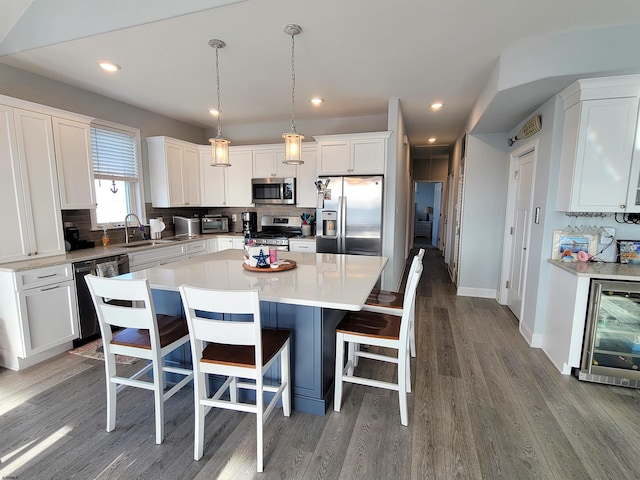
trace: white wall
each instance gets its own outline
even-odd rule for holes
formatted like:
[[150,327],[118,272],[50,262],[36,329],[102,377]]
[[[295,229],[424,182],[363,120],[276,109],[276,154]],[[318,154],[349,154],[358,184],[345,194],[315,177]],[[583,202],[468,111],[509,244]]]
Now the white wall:
[[409,145],[404,145],[405,128],[399,99],[389,99],[388,130],[392,131],[388,144],[386,173],[384,185],[385,191],[385,201],[383,219],[384,223],[383,232],[383,255],[389,258],[388,263],[383,273],[382,282],[382,289],[395,290],[399,288],[404,269],[407,249],[407,231],[409,184],[410,180],[409,169]]
[[462,233],[460,245],[458,288],[458,293],[462,295],[495,298],[500,281],[504,222],[507,193],[508,162],[507,145],[507,138],[505,134],[492,134],[490,135],[469,135],[467,146],[464,186],[464,200],[462,222]]

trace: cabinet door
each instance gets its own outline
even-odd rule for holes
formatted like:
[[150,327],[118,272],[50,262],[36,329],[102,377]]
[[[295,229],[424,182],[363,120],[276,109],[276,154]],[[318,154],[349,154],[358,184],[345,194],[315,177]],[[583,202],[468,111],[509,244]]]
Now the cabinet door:
[[588,100],[580,102],[566,110],[564,124],[560,182],[557,205],[559,210],[581,212],[609,212],[624,211],[626,207],[634,139],[638,112],[638,98],[623,98]]
[[185,147],[183,151],[183,188],[185,205],[196,206],[200,206],[200,181],[199,176],[200,172],[199,155],[198,150],[194,148]]
[[[275,152],[274,167],[276,177],[282,178],[297,177],[297,170],[298,166],[284,164],[285,156],[284,146],[281,148],[277,148]],[[304,156],[304,151],[302,155]]]
[[233,237],[225,237],[219,236],[217,239],[217,251],[227,250],[233,248]]
[[96,203],[94,189],[91,146],[90,124],[54,117],[52,121],[54,138],[56,162],[58,174],[58,183],[60,194],[61,209],[86,209],[95,208]]
[[230,167],[214,167],[210,165],[211,157],[211,147],[202,146],[199,151],[200,152],[201,184],[201,205],[208,207],[220,207],[225,205],[225,169]]
[[74,280],[68,281],[33,289],[20,291],[18,294],[24,353],[25,357],[40,353],[70,341],[78,337],[76,294]]
[[242,207],[251,206],[252,153],[249,149],[233,153],[230,149],[229,155],[231,166],[224,167],[226,178],[225,188],[226,194],[226,206],[231,207]]
[[170,206],[181,206],[185,205],[185,197],[183,187],[183,150],[182,146],[167,142],[165,146],[166,150],[167,177],[169,189],[169,200]]
[[303,165],[297,165],[296,187],[297,207],[316,208],[317,198],[317,190],[315,184],[317,177],[317,152],[315,146],[308,148],[303,147],[302,154]]
[[0,172],[0,203],[2,210],[0,217],[2,221],[3,233],[0,237],[0,262],[7,262],[24,258],[29,254],[29,246],[27,222],[31,219],[26,210],[25,194],[22,183],[22,172],[16,146],[13,112],[12,108],[0,105]]
[[384,174],[386,153],[386,143],[384,139],[375,139],[357,140],[353,139],[351,143],[351,168],[350,172],[356,174]]
[[350,154],[350,142],[346,141],[320,143],[318,146],[318,175],[342,175],[353,172],[349,162]]
[[64,242],[58,188],[51,117],[33,112],[14,109],[17,147],[20,160],[25,197],[26,210],[31,212],[31,218],[27,225],[30,255],[51,255],[64,253]]
[[275,152],[272,148],[267,150],[257,150],[253,151],[253,178],[263,178],[276,177],[276,172],[274,168],[275,156]]

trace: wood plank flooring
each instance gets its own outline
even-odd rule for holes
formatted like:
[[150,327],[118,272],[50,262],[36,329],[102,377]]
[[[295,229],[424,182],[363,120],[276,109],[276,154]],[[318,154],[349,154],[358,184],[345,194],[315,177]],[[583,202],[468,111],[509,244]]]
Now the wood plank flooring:
[[[199,462],[193,460],[193,411],[192,390],[184,389],[166,403],[165,442],[155,446],[152,394],[132,388],[119,396],[116,431],[105,432],[106,410],[102,362],[66,354],[22,372],[0,370],[0,478],[35,479],[217,479],[256,478],[303,479],[640,479],[640,390],[588,383],[558,373],[541,350],[529,348],[519,333],[516,320],[509,311],[492,300],[456,296],[439,251],[429,248],[424,258],[425,270],[418,289],[417,320],[418,358],[412,361],[413,392],[409,397],[409,428],[400,425],[397,396],[390,392],[346,383],[341,412],[322,417],[295,412],[285,419],[277,408],[265,427],[265,473],[255,473],[255,418],[248,414],[214,410],[207,416],[205,455]],[[394,370],[386,366],[375,370],[378,378],[391,378]],[[360,368],[372,368],[364,358]]]

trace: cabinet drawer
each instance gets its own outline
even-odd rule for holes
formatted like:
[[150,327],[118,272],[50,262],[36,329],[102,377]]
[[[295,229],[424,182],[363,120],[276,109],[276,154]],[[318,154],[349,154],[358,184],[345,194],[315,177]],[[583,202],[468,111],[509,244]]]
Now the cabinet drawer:
[[173,257],[184,255],[184,245],[180,245],[168,247],[155,248],[141,252],[133,253],[129,253],[129,259],[130,267],[142,264],[151,263],[155,261],[161,261]]
[[290,241],[289,250],[293,252],[307,252],[316,253],[316,248],[315,241]]
[[63,264],[20,272],[17,272],[15,277],[16,283],[16,290],[23,290],[51,284],[73,279],[73,270],[71,264]]
[[201,252],[205,251],[206,253],[207,247],[207,240],[202,240],[200,241],[192,242],[188,243],[185,245],[186,255],[190,255]]

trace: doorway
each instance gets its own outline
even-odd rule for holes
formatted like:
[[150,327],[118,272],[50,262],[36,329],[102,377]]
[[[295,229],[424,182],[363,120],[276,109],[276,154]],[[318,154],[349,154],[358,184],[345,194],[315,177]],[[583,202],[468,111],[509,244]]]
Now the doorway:
[[442,198],[443,186],[443,182],[415,182],[414,187],[414,210],[413,214],[414,222],[414,236],[413,241],[414,247],[423,247],[428,246],[439,247]]
[[531,225],[534,220],[531,215],[535,174],[536,156],[536,144],[526,145],[511,154],[510,179],[508,190],[508,201],[505,225],[505,235],[502,274],[506,280],[501,289],[501,303],[506,304],[519,321],[522,321],[523,304],[526,292],[526,279],[528,259],[529,241]]

